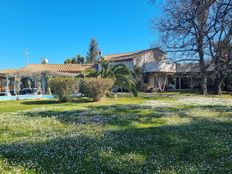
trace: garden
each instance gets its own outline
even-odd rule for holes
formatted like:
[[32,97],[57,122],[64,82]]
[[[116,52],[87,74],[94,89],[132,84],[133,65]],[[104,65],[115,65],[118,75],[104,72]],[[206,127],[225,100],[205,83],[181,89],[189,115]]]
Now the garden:
[[203,96],[195,92],[167,92],[165,93],[140,93],[137,99],[128,93],[119,93],[117,98],[111,96],[102,98],[99,102],[95,102],[91,99],[84,97],[75,99],[69,102],[63,103],[57,100],[32,100],[0,102],[0,173],[122,173],[232,173],[232,95],[210,96]]

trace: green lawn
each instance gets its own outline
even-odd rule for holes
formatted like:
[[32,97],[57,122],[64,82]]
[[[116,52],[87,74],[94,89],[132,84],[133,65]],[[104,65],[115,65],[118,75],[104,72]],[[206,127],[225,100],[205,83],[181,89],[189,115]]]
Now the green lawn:
[[55,100],[21,101],[0,102],[0,173],[84,173],[88,174],[93,173],[143,173],[227,173],[232,173],[232,96],[228,95],[224,95],[219,97],[213,96],[204,97],[193,93],[185,93],[178,92],[174,93],[168,93],[140,94],[140,97],[134,98],[124,94],[117,99],[111,98],[106,98],[97,103],[92,103],[85,99],[65,104],[59,103]]

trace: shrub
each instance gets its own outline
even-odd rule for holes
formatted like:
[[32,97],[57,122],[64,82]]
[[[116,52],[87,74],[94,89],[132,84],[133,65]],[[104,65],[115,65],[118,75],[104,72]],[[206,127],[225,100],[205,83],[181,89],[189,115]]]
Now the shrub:
[[51,89],[52,94],[57,97],[58,97],[59,101],[63,102],[67,102],[70,101],[71,97],[71,96],[74,92],[74,90],[73,85],[75,84],[75,80],[73,78],[61,77],[57,77],[49,80],[49,84]]
[[86,79],[81,79],[80,84],[80,92],[84,94],[85,96],[93,99],[93,101],[98,101],[103,97],[105,96],[108,90],[112,88],[113,84],[113,81],[111,79],[105,78],[84,78]]

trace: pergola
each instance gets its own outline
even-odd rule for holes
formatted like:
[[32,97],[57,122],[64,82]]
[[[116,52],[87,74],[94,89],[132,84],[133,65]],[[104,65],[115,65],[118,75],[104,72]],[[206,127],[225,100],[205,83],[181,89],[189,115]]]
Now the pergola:
[[46,91],[46,77],[59,77],[57,76],[64,77],[74,77],[78,75],[77,73],[71,73],[57,72],[41,71],[33,70],[35,71],[26,72],[28,71],[14,70],[16,71],[2,72],[1,70],[0,74],[0,78],[5,79],[5,89],[1,89],[4,87],[0,87],[0,91],[0,92],[4,90],[6,95],[10,95],[10,91],[9,86],[12,79],[12,81],[14,94],[17,94],[19,90],[19,89],[16,88],[20,88],[20,81],[24,78],[34,79],[35,83],[36,88],[41,89],[43,95]]
[[[30,64],[18,70],[6,70],[0,71],[0,78],[4,79],[4,85],[0,85],[0,86],[4,86],[5,92],[5,93],[10,94],[9,84],[10,84],[11,90],[15,94],[17,94],[20,90],[20,84],[22,79],[27,78],[31,80],[33,80],[34,87],[41,90],[42,94],[46,94],[46,78],[51,77],[63,76],[66,77],[74,77],[81,73],[82,72],[88,69],[92,69],[93,68],[93,64]],[[0,89],[0,92],[4,90]]]
[[[0,71],[0,93],[2,93],[2,91],[5,90],[6,95],[10,95],[9,85],[11,77],[12,78],[14,78],[13,74],[18,70],[15,69],[8,69]],[[1,84],[3,84],[3,80],[5,80],[5,89],[4,90],[3,88],[4,85]]]
[[156,88],[160,91],[164,91],[166,87],[168,84],[168,78],[170,77],[174,77],[174,72],[165,72],[159,71],[161,72],[150,72],[145,74],[149,75],[153,75],[151,76],[154,77],[156,81],[158,86],[157,87],[159,88]]

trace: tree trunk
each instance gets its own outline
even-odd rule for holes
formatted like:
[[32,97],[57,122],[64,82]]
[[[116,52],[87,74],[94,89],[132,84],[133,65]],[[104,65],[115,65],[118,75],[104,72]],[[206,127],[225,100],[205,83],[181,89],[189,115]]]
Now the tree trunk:
[[202,78],[201,81],[201,87],[202,93],[203,95],[207,95],[208,94],[207,85],[207,78],[206,74],[202,74],[201,77]]
[[203,95],[207,95],[208,94],[207,85],[207,73],[206,69],[207,69],[205,65],[204,58],[204,53],[200,51],[199,54],[200,59],[199,63],[200,63],[201,83],[201,90],[203,91],[201,91]]
[[[202,93],[203,95],[207,95],[208,94],[207,85],[207,68],[205,64],[204,57],[203,38],[201,31],[199,34],[200,35],[198,39],[197,38],[198,48],[199,62],[200,66],[201,80],[201,87]],[[201,30],[203,31],[203,27]]]
[[221,78],[216,80],[215,87],[215,94],[220,95],[222,94],[222,85],[225,78],[223,77]]

